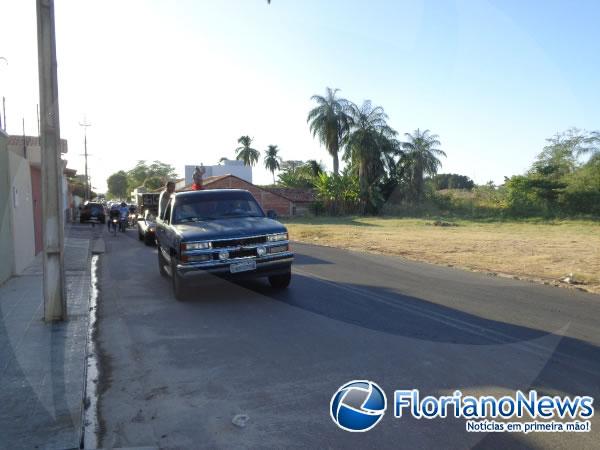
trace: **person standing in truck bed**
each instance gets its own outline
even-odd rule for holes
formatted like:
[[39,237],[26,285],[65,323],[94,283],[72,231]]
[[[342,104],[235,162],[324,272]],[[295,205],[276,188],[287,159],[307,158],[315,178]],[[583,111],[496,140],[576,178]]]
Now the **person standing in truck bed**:
[[172,181],[168,181],[165,187],[165,190],[161,192],[159,199],[158,217],[162,218],[162,215],[167,205],[168,201],[171,196],[175,191],[175,183]]

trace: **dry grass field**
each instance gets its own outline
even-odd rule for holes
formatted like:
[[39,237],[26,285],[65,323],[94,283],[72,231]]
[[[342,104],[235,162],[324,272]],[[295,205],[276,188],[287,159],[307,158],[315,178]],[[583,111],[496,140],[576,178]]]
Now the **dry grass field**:
[[493,222],[462,220],[441,223],[425,219],[356,217],[344,218],[314,217],[286,220],[291,239],[302,242],[400,256],[409,259],[520,278],[556,285],[575,287],[600,294],[600,223],[596,221],[573,220],[561,221],[497,221]]

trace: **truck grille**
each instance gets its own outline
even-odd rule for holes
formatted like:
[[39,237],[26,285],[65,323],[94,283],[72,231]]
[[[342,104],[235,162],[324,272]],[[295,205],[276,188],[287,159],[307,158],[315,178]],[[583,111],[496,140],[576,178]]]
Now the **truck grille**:
[[230,254],[230,259],[239,258],[250,257],[257,256],[256,249],[240,249],[238,250],[232,251],[228,254]]
[[[267,240],[267,236],[260,236],[256,237],[252,237],[214,241],[212,243],[212,248],[217,248],[234,247],[252,245],[264,244]],[[252,250],[254,253],[256,251]]]

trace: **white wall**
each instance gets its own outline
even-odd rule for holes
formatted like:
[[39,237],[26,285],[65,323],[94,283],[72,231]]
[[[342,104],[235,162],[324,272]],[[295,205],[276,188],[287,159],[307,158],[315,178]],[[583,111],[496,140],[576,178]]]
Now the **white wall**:
[[29,161],[9,151],[9,171],[11,180],[10,193],[10,207],[12,211],[12,234],[14,238],[15,269],[15,273],[19,274],[30,265],[35,256],[35,248],[34,225],[31,180]]
[[0,285],[14,274],[14,244],[12,236],[12,210],[11,205],[12,201],[11,197],[9,163],[9,153],[7,149],[7,135],[0,129]]

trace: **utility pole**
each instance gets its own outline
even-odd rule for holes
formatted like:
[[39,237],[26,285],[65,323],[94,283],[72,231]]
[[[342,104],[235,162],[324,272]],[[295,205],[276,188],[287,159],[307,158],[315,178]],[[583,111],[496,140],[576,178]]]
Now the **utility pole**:
[[41,129],[40,141],[42,162],[42,207],[44,247],[43,270],[44,317],[46,321],[66,320],[67,316],[64,264],[64,221],[61,198],[63,169],[60,153],[60,136],[59,115],[54,6],[54,0],[36,0],[38,53]]
[[25,130],[25,121],[23,117],[22,119],[22,127],[23,145],[23,156],[26,160],[27,158],[27,144]]
[[85,168],[85,175],[86,185],[85,200],[90,200],[90,190],[88,172],[88,165],[87,160],[88,156],[87,149],[87,127],[91,126],[91,123],[88,123],[84,116],[84,121],[79,123],[80,126],[84,127],[84,146]]

